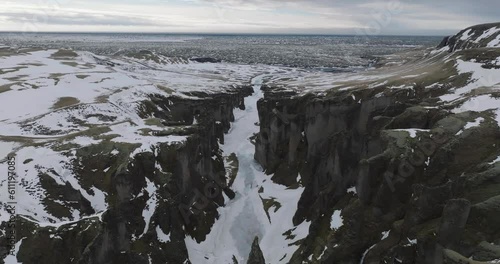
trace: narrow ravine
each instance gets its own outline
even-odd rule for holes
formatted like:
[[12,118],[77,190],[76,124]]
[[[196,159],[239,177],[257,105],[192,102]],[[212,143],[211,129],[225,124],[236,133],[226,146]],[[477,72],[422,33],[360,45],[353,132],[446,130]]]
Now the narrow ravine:
[[[296,247],[288,245],[306,236],[309,223],[304,223],[295,229],[292,223],[292,218],[297,208],[297,203],[304,188],[288,190],[283,186],[272,183],[271,177],[264,174],[261,167],[254,159],[255,148],[250,139],[259,129],[258,124],[259,120],[257,106],[258,100],[264,96],[261,90],[263,79],[266,75],[260,75],[251,80],[255,94],[245,99],[246,110],[235,110],[235,121],[225,139],[225,144],[221,146],[225,156],[236,153],[239,163],[239,170],[232,187],[236,194],[236,198],[229,200],[226,196],[225,206],[219,209],[219,216],[206,240],[199,244],[189,236],[186,240],[190,260],[193,264],[216,263],[233,263],[234,258],[240,263],[246,263],[254,237],[259,237],[260,245],[268,263],[287,263]],[[263,199],[276,201],[280,206],[269,208],[269,218],[263,206]],[[292,240],[287,240],[283,233],[290,231],[297,236]]]

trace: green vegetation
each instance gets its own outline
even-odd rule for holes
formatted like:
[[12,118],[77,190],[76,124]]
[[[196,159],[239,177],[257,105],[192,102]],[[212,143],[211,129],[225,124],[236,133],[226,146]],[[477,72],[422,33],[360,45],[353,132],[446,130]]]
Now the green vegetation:
[[29,67],[25,66],[14,66],[16,67],[12,67],[7,69],[0,69],[0,75],[9,73],[13,73],[23,69],[27,69]]
[[272,197],[269,199],[265,199],[261,197],[262,203],[263,203],[263,207],[269,220],[270,220],[269,210],[273,207],[274,207],[274,212],[276,212],[281,208],[281,204],[275,200],[277,199],[273,197]]
[[51,58],[57,59],[66,58],[74,58],[78,56],[79,55],[75,52],[71,50],[59,49],[61,50],[59,50],[51,55]]
[[145,124],[149,126],[165,127],[166,126],[162,123],[162,119],[156,118],[149,118],[145,120]]
[[96,97],[94,101],[96,103],[107,103],[109,98],[109,95],[99,95],[101,96]]
[[107,77],[106,78],[102,78],[101,80],[93,82],[94,83],[96,84],[101,83],[106,80],[111,80],[111,78]]
[[160,64],[161,63],[164,61],[157,55],[149,51],[146,50],[142,50],[138,52],[131,52],[126,54],[126,56],[133,58],[149,61],[153,61]]
[[286,237],[286,240],[293,240],[296,236],[292,234],[293,230],[294,229],[291,229],[289,230],[282,234],[282,235]]
[[11,90],[11,87],[18,84],[19,83],[9,83],[11,84],[1,85],[0,86],[0,93],[6,92]]
[[75,68],[79,66],[80,65],[76,62],[70,61],[65,61],[61,62],[61,64],[73,67],[75,67]]
[[[125,170],[130,163],[130,155],[136,148],[140,147],[140,144],[125,143],[121,143],[109,141],[103,141],[98,144],[88,146],[76,149],[75,159],[73,161],[73,165],[75,169],[75,173],[79,176],[81,186],[86,190],[90,190],[93,186],[108,193],[106,200],[109,204],[114,204],[116,198],[114,194],[112,183],[112,178],[114,174]],[[118,153],[115,155],[110,153],[114,151]]]
[[477,62],[483,63],[487,63],[492,61],[499,57],[500,57],[500,49],[496,48],[478,48],[474,49],[470,49],[457,51],[457,58],[459,58],[466,61],[471,61],[473,60]]
[[5,78],[4,79],[14,82],[20,82],[27,78],[28,77],[30,76],[27,75],[19,75],[17,76]]
[[60,81],[61,77],[62,77],[66,74],[56,73],[51,73],[49,76],[49,78],[54,80],[55,81],[54,85],[58,85],[58,84]]
[[80,102],[77,98],[71,97],[60,97],[57,102],[53,105],[52,109],[58,109],[66,107],[73,105],[79,104]]

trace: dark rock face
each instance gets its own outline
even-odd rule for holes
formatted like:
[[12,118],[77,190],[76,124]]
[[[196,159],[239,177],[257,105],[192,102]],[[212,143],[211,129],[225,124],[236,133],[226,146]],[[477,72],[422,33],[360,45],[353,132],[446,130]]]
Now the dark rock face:
[[[18,236],[24,239],[17,257],[23,263],[52,263],[56,264],[79,263],[83,264],[122,263],[138,264],[161,263],[184,263],[189,260],[184,239],[188,235],[199,241],[204,239],[218,215],[217,208],[224,203],[223,192],[229,197],[235,196],[228,186],[223,159],[219,146],[230,127],[230,122],[234,121],[233,110],[238,107],[244,108],[243,98],[253,93],[252,87],[242,87],[230,93],[218,94],[197,94],[198,100],[191,100],[173,97],[169,98],[155,97],[143,104],[141,115],[160,119],[165,124],[177,123],[191,126],[196,119],[197,125],[175,131],[175,135],[188,135],[187,141],[179,143],[161,143],[156,149],[129,156],[135,147],[128,144],[114,143],[103,143],[82,148],[77,151],[74,167],[74,172],[81,181],[82,187],[89,189],[93,187],[103,191],[107,196],[108,210],[103,213],[100,219],[94,217],[58,227],[41,227],[22,217],[17,218]],[[95,214],[88,201],[70,185],[60,186],[50,181],[49,176],[45,183],[49,196],[63,197],[72,206],[79,208],[86,215]],[[147,224],[142,213],[147,209],[153,214]],[[160,232],[169,235],[169,241],[160,241]],[[155,185],[156,192],[150,193],[148,185]],[[6,240],[2,236],[0,242],[5,246]],[[156,201],[153,205],[148,203],[152,198]],[[110,154],[114,150],[120,154]]]
[[460,234],[463,233],[465,227],[468,219],[471,207],[469,200],[463,199],[452,199],[448,200],[443,210],[441,221],[441,225],[439,231],[439,235],[438,239],[441,245],[447,248],[450,248],[459,241]]
[[[260,132],[257,137],[255,158],[277,182],[291,187],[297,184],[297,175],[305,188],[293,220],[296,225],[304,221],[312,221],[309,234],[294,255],[290,263],[300,263],[312,255],[321,255],[314,263],[360,263],[361,258],[363,263],[443,263],[449,249],[467,257],[479,251],[478,246],[483,240],[496,241],[500,234],[486,211],[492,214],[496,200],[483,201],[487,197],[495,197],[499,192],[486,194],[482,198],[473,199],[481,189],[488,188],[488,182],[499,175],[493,176],[492,166],[485,166],[483,162],[500,153],[500,131],[495,121],[490,119],[471,133],[458,133],[466,123],[478,117],[475,113],[452,114],[444,109],[423,107],[430,104],[430,95],[416,93],[415,90],[387,90],[383,96],[373,96],[381,90],[369,89],[351,92],[337,91],[325,96],[295,96],[268,89],[265,98],[259,101]],[[336,230],[329,228],[330,217],[334,210],[342,210],[343,226]],[[412,137],[407,129],[421,129]],[[355,189],[356,193],[347,193],[347,189]]]
[[202,63],[218,63],[223,62],[219,59],[207,57],[194,57],[196,58],[192,58],[189,60],[194,61]]
[[259,246],[259,242],[258,237],[256,237],[252,245],[251,251],[249,255],[249,260],[248,258],[247,264],[266,264],[263,254]]

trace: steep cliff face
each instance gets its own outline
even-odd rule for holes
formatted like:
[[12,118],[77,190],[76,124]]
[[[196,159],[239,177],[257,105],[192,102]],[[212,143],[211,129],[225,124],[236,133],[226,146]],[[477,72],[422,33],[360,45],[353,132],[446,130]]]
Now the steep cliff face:
[[[498,82],[488,71],[480,77],[471,69],[461,70],[459,65],[472,59],[480,69],[490,69],[500,55],[496,49],[481,59],[471,58],[470,54],[478,51],[469,46],[470,50],[444,55],[435,50],[423,64],[430,70],[445,56],[459,70],[445,78],[431,71],[413,75],[407,85],[394,77],[367,85],[361,81],[348,83],[351,87],[333,89],[320,93],[304,93],[302,89],[295,89],[293,80],[288,87],[267,85],[265,98],[259,101],[260,132],[257,137],[255,158],[275,182],[291,187],[298,185],[306,186],[293,219],[296,225],[306,221],[312,221],[308,237],[303,240],[290,263],[361,263],[473,263],[463,261],[468,258],[480,261],[491,261],[500,258],[500,254],[489,246],[498,245],[500,234],[494,220],[498,215],[498,189],[500,142],[498,92],[497,87],[479,91]],[[482,33],[494,31],[496,27],[487,27]],[[447,65],[439,66],[441,71],[448,71]],[[407,69],[415,66],[410,62]],[[420,71],[415,68],[408,71]]]
[[[406,263],[437,263],[443,260],[441,248],[459,250],[462,254],[474,251],[481,238],[493,243],[498,235],[493,221],[485,221],[481,228],[470,220],[481,218],[480,213],[470,209],[480,205],[464,198],[476,194],[483,188],[492,188],[486,181],[475,182],[478,173],[494,174],[499,167],[485,164],[499,153],[500,132],[494,119],[486,117],[481,127],[457,136],[458,132],[469,122],[483,116],[471,113],[453,115],[442,109],[431,108],[412,91],[404,90],[376,98],[372,97],[377,91],[332,94],[330,98],[284,98],[276,94],[260,101],[261,129],[257,139],[256,158],[265,168],[267,173],[274,174],[273,180],[292,187],[298,178],[305,187],[293,223],[298,224],[305,220],[312,221],[309,235],[290,263],[300,263],[313,254],[320,263],[358,263],[362,257],[365,263],[387,263],[399,259]],[[330,225],[332,216],[340,210],[344,225],[332,229]],[[470,237],[472,229],[474,233],[475,238]]]

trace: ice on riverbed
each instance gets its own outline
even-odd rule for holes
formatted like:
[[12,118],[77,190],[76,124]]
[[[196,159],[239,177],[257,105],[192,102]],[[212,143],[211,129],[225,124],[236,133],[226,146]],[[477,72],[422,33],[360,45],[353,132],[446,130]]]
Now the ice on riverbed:
[[[292,244],[297,241],[304,238],[308,233],[310,222],[305,222],[296,227],[292,222],[293,216],[297,209],[297,204],[304,188],[290,189],[282,185],[273,183],[270,176],[264,174],[261,167],[253,160],[254,148],[249,139],[259,128],[254,124],[259,121],[256,106],[257,100],[263,96],[260,90],[261,77],[254,79],[256,93],[252,96],[245,99],[246,110],[242,111],[236,110],[235,115],[236,121],[228,134],[222,147],[225,154],[235,153],[239,161],[239,171],[232,188],[236,193],[236,198],[229,201],[225,206],[218,209],[220,216],[213,226],[205,241],[198,243],[189,236],[185,241],[188,249],[190,261],[194,264],[225,263],[232,263],[233,255],[239,263],[246,263],[254,238],[259,237],[260,245],[267,263],[288,263],[298,246]],[[264,199],[272,199],[279,204],[280,208],[270,207],[267,215],[263,205]]]

